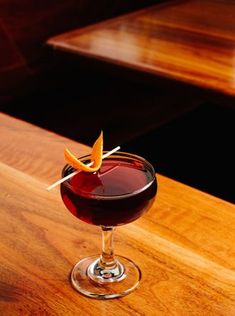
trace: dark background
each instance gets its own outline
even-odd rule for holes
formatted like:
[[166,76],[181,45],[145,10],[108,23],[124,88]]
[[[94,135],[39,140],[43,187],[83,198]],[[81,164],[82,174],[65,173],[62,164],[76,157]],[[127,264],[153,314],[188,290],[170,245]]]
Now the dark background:
[[46,40],[54,35],[149,5],[161,1],[117,1],[113,2],[101,0],[94,5],[94,1],[41,1],[36,3],[27,0],[17,1],[2,0],[0,6],[0,109],[4,112],[81,142],[91,145],[98,136],[100,129],[104,130],[105,149],[110,149],[121,144],[122,149],[144,156],[152,162],[157,172],[232,202],[235,202],[233,179],[234,167],[234,100],[229,100],[222,95],[188,86],[164,79],[99,62],[53,51],[45,45]]

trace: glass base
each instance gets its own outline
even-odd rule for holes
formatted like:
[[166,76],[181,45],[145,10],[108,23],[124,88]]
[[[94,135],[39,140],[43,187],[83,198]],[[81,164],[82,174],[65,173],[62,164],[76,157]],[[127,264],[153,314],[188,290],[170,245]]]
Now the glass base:
[[[91,256],[83,259],[75,265],[71,273],[71,281],[73,286],[75,290],[86,296],[97,299],[109,299],[121,297],[126,295],[133,291],[139,284],[141,277],[141,272],[137,265],[133,262],[125,257],[119,256],[114,256],[117,261],[117,266],[113,269],[100,271],[100,269],[97,269],[99,257],[95,256]],[[94,270],[96,273],[94,274]]]

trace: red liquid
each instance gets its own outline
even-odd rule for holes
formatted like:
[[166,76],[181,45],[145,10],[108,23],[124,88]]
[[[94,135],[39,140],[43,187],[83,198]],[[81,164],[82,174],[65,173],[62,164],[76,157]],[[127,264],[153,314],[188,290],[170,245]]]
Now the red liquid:
[[[64,203],[70,212],[78,218],[85,222],[96,225],[113,226],[125,224],[135,220],[141,216],[151,205],[157,190],[157,184],[156,179],[147,168],[143,162],[122,158],[110,158],[103,161],[101,169],[96,173],[91,173],[81,172],[70,179],[69,185],[61,183],[61,195]],[[64,176],[74,171],[70,166],[65,172]]]

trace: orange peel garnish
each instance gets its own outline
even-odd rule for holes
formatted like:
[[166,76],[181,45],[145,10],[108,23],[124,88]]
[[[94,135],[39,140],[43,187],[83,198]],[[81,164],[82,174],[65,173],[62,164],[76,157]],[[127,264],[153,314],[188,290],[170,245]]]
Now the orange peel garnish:
[[64,156],[67,162],[75,169],[87,172],[95,172],[99,170],[101,166],[102,162],[103,146],[103,132],[101,131],[100,135],[98,138],[95,142],[92,148],[91,159],[93,163],[90,167],[85,164],[78,159],[77,159],[75,155],[70,152],[68,148],[65,148],[64,152]]

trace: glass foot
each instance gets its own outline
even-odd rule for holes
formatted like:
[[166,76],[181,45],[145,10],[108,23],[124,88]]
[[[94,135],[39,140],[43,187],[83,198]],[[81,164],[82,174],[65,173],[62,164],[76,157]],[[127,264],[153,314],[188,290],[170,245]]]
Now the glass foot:
[[119,256],[114,256],[117,261],[117,266],[113,268],[104,270],[100,269],[98,263],[100,258],[96,256],[92,256],[83,259],[75,265],[71,273],[71,281],[73,286],[76,290],[84,295],[92,298],[101,299],[109,299],[121,297],[126,295],[133,291],[139,284],[141,277],[141,272],[137,265],[133,262],[125,257]]

